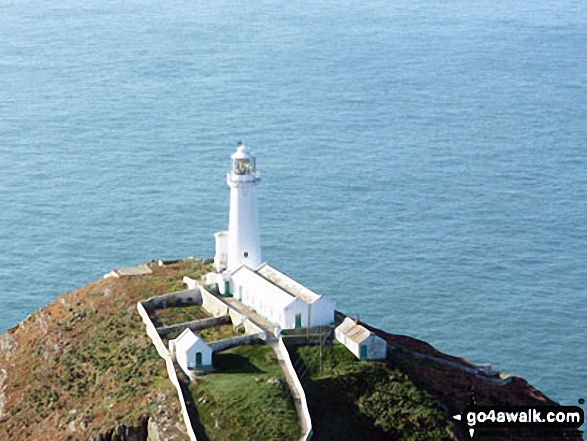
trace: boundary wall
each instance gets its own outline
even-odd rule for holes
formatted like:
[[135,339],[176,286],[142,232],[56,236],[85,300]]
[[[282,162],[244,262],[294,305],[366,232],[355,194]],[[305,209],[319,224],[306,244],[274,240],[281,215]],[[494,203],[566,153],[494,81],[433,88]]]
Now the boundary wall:
[[228,305],[223,302],[215,296],[210,293],[204,288],[200,286],[199,290],[202,300],[202,307],[210,314],[215,317],[229,315],[230,309]]
[[189,415],[188,410],[179,381],[172,358],[170,353],[163,343],[145,308],[141,302],[137,302],[137,307],[138,311],[141,316],[146,327],[148,336],[151,338],[159,354],[165,361],[169,378],[177,390],[182,411],[182,414],[188,435],[191,441],[197,441],[196,435],[193,429],[193,425]]
[[[165,360],[169,379],[177,390],[182,410],[182,414],[190,441],[197,441],[193,426],[175,367],[172,354],[164,344],[160,335],[182,327],[201,326],[197,329],[217,323],[232,321],[233,326],[243,326],[245,330],[245,335],[216,341],[209,344],[214,352],[222,351],[234,346],[251,343],[257,340],[265,341],[274,349],[282,363],[280,363],[285,375],[290,379],[289,384],[295,399],[299,400],[299,407],[298,412],[302,433],[300,441],[309,441],[313,434],[311,418],[309,413],[306,396],[282,338],[276,339],[272,337],[268,339],[267,333],[247,317],[234,310],[227,304],[200,286],[199,289],[190,289],[153,297],[137,303],[137,309],[146,327],[147,334],[153,342],[159,355]],[[176,301],[186,304],[200,304],[213,318],[194,321],[157,329],[152,322],[147,311],[152,309],[163,308]]]
[[212,349],[214,353],[223,351],[236,346],[251,344],[259,340],[264,340],[265,336],[264,332],[259,333],[250,334],[223,339],[208,343],[208,346]]
[[189,289],[187,290],[179,291],[151,297],[141,302],[144,308],[148,310],[163,308],[167,307],[174,303],[179,302],[183,304],[201,304],[202,302],[200,291],[196,289]]
[[281,357],[284,362],[282,367],[286,369],[293,383],[293,385],[300,400],[301,414],[300,413],[301,424],[303,432],[300,441],[307,441],[311,439],[313,434],[312,424],[305,393],[300,381],[291,361],[288,350],[283,341],[283,337],[278,339],[278,344],[273,348],[281,352]]

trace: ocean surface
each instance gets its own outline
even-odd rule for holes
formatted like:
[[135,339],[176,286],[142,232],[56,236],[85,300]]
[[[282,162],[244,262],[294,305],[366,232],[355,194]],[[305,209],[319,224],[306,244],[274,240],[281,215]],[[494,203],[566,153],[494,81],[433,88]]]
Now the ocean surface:
[[161,258],[213,257],[213,233],[227,227],[229,191],[224,178],[238,139],[254,148],[263,179],[258,191],[264,259],[317,292],[333,298],[341,310],[388,331],[423,339],[442,351],[519,375],[560,403],[575,405],[587,392],[587,3],[573,0],[531,2],[498,0],[490,2],[397,0],[289,1],[71,1],[7,0],[0,3],[0,332],[10,328],[42,305],[117,268]]

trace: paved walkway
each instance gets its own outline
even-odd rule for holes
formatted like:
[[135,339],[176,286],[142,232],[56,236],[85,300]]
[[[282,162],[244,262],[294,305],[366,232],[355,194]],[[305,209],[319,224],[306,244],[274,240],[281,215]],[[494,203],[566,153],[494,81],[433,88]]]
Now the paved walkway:
[[221,298],[229,307],[237,312],[242,315],[248,317],[251,321],[262,329],[267,335],[268,340],[271,338],[276,339],[274,331],[276,327],[276,325],[261,316],[251,309],[246,306],[241,302],[232,297],[224,297],[226,298]]

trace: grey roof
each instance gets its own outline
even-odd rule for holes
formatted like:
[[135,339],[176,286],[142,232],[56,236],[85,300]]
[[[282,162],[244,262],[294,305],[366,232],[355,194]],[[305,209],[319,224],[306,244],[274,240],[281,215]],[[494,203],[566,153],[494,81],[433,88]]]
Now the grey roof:
[[354,342],[360,344],[372,335],[371,331],[360,325],[350,318],[347,317],[336,329],[336,333],[341,333]]
[[120,268],[113,271],[119,276],[130,276],[139,275],[152,274],[151,270],[147,265],[143,264],[135,267],[132,267]]
[[312,303],[320,298],[321,296],[315,293],[266,263],[262,263],[255,271],[276,285],[283,290],[295,297],[300,299],[306,303]]

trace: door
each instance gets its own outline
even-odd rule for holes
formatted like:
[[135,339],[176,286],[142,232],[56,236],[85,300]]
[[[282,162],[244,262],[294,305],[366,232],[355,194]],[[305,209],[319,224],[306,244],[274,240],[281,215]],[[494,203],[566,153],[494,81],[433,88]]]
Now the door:
[[367,357],[367,346],[365,345],[361,345],[360,348],[360,359],[366,359]]
[[302,326],[301,322],[302,322],[301,318],[301,314],[296,314],[295,317],[295,328],[301,328]]
[[201,366],[202,364],[202,353],[197,351],[195,359],[196,357],[195,363],[196,361],[196,367]]

